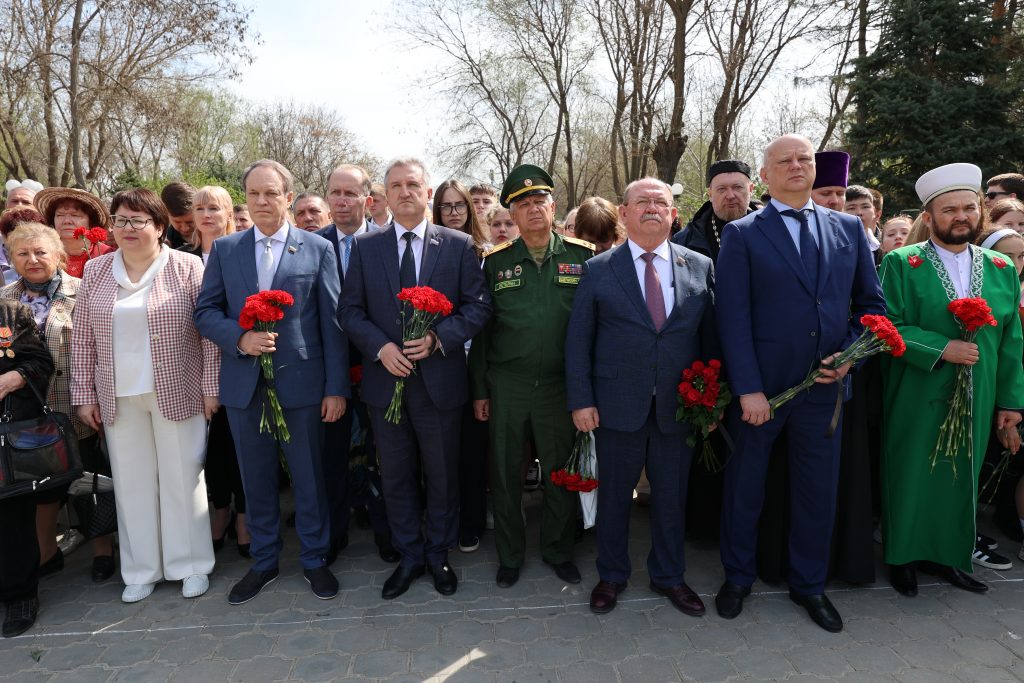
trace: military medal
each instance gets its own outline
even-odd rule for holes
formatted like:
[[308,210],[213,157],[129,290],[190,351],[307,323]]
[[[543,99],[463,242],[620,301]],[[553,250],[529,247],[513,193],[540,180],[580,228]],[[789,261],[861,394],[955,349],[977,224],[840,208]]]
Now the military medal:
[[521,265],[516,265],[514,269],[514,274],[517,278],[518,277],[522,274],[522,269]]
[[6,353],[9,358],[14,358],[14,353],[8,349],[13,343],[13,332],[9,326],[3,325],[5,326],[0,326],[0,348],[7,349]]
[[15,357],[15,353],[12,349],[8,348],[5,352],[5,355],[9,358],[13,359]]
[[502,270],[498,270],[496,274],[496,279],[499,281],[503,280],[504,274]]
[[505,272],[505,277],[506,279],[510,279],[513,277],[513,273],[511,269],[507,269]]

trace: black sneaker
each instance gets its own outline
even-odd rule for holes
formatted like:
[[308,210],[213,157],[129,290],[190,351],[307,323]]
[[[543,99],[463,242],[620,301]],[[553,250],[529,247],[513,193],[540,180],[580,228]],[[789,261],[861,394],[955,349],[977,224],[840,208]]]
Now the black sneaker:
[[465,535],[460,535],[458,546],[459,550],[464,553],[471,553],[477,550],[480,544],[480,538],[476,535],[467,534]]
[[990,550],[989,550],[977,545],[972,557],[972,562],[977,565],[995,570],[1008,570],[1012,568],[1012,563],[1009,559]]
[[264,588],[278,578],[278,568],[265,571],[249,570],[247,574],[237,583],[231,589],[228,600],[230,605],[241,605],[256,597]]
[[534,460],[530,465],[527,471],[523,488],[524,490],[529,491],[537,490],[540,485],[540,464],[538,460]]
[[990,551],[998,549],[998,542],[992,537],[979,533],[976,537],[976,546]]
[[20,635],[29,629],[34,624],[38,614],[39,604],[37,596],[29,599],[13,600],[7,603],[6,613],[2,628],[2,637],[11,638]]
[[324,600],[332,599],[337,596],[339,589],[339,583],[336,576],[325,566],[309,569],[304,569],[303,574],[306,580],[310,584],[313,594],[318,598]]

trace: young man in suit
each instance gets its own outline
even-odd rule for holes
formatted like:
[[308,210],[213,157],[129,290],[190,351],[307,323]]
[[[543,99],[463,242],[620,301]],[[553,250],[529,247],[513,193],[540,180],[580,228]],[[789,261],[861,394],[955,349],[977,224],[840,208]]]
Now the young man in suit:
[[[348,408],[342,419],[327,425],[323,465],[331,522],[331,544],[327,563],[332,565],[339,552],[347,546],[351,506],[349,459],[353,422],[356,415],[365,431],[367,454],[376,457],[366,406],[359,399],[357,389],[353,386]],[[328,179],[327,197],[333,222],[316,233],[332,243],[337,255],[339,277],[343,287],[355,238],[377,228],[371,226],[366,218],[366,212],[373,204],[371,179],[367,171],[359,166],[346,164],[337,167]],[[383,499],[378,495],[367,504],[367,512],[381,559],[391,564],[401,559],[392,546]],[[349,341],[348,348],[348,370],[362,365],[363,359],[357,348]]]
[[[769,185],[772,199],[767,207],[726,225],[716,266],[716,315],[724,356],[724,371],[740,404],[729,425],[736,447],[726,466],[720,548],[726,579],[715,600],[719,614],[727,619],[737,616],[756,576],[757,525],[765,492],[765,473],[773,443],[785,429],[788,439],[792,497],[789,542],[789,584],[791,600],[804,607],[816,624],[833,633],[842,630],[842,619],[824,593],[835,507],[842,425],[830,426],[843,398],[842,381],[850,367],[829,368],[826,363],[860,335],[862,314],[883,314],[885,307],[866,236],[857,218],[814,205],[810,196],[815,177],[814,146],[803,136],[787,135],[774,140],[765,150],[761,178]],[[824,373],[815,387],[772,412],[768,399],[800,382],[811,369],[821,366]]]
[[[350,393],[346,341],[337,319],[339,283],[335,252],[328,240],[296,228],[286,220],[294,185],[290,172],[278,162],[260,159],[242,175],[248,207],[255,223],[254,229],[217,239],[205,270],[203,289],[196,304],[195,321],[202,335],[216,343],[222,350],[220,392],[235,442],[246,496],[253,566],[243,579],[230,590],[229,602],[236,605],[249,601],[278,576],[278,556],[282,546],[279,530],[280,514],[277,481],[279,449],[284,452],[295,495],[296,527],[302,548],[300,557],[305,576],[317,598],[330,599],[337,595],[338,581],[325,565],[331,536],[321,462],[325,423],[335,422],[344,414]],[[237,322],[248,295],[270,289],[285,290],[295,298],[274,332],[244,331]],[[275,386],[291,438],[280,442],[260,429],[266,386],[257,358],[265,353],[273,353]]]
[[[448,563],[447,553],[458,541],[458,474],[460,419],[469,394],[464,343],[477,334],[489,317],[492,306],[469,235],[431,224],[424,218],[431,192],[427,173],[421,161],[401,158],[391,163],[385,175],[386,196],[395,219],[382,230],[369,232],[357,238],[349,260],[342,300],[341,325],[364,358],[361,397],[368,407],[379,452],[384,496],[395,549],[401,554],[401,564],[383,586],[382,597],[390,600],[403,594],[415,579],[429,569],[437,592],[449,596],[457,590],[457,577]],[[403,342],[402,311],[397,295],[403,288],[428,286],[444,294],[453,304],[452,314],[442,317],[422,338]],[[398,378],[406,380],[400,420],[396,425],[385,417]],[[423,526],[419,490],[421,475],[426,487],[426,520]]]
[[666,596],[677,609],[697,617],[706,610],[699,596],[685,584],[684,536],[687,483],[693,452],[684,439],[690,428],[675,420],[677,388],[682,372],[698,359],[711,360],[715,355],[713,312],[713,267],[711,259],[668,241],[676,212],[670,187],[656,178],[643,178],[627,185],[619,212],[628,234],[627,243],[586,262],[573,305],[566,345],[566,384],[569,408],[578,431],[595,432],[600,490],[598,498],[597,563],[600,580],[591,593],[590,606],[595,613],[607,613],[615,607],[618,595],[626,588],[631,569],[628,548],[632,492],[645,465],[651,488],[651,550],[647,559],[651,590]]

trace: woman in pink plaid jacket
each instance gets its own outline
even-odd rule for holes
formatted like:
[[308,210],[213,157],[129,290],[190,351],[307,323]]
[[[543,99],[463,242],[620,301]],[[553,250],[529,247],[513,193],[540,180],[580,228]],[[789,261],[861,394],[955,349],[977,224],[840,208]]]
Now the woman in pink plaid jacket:
[[124,602],[136,602],[147,597],[160,580],[183,580],[182,595],[188,598],[205,594],[214,562],[205,484],[201,475],[205,453],[206,421],[218,408],[219,349],[199,336],[191,317],[202,282],[202,260],[162,245],[170,217],[157,196],[147,189],[116,193],[111,204],[111,225],[119,250],[91,260],[85,270],[73,316],[71,392],[80,420],[106,432],[117,503]]

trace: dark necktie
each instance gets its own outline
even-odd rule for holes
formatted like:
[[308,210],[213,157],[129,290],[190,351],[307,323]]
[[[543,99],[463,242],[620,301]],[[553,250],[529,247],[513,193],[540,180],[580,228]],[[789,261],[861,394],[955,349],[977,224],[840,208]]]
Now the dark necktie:
[[644,277],[646,305],[653,321],[656,331],[660,331],[665,322],[666,318],[664,297],[658,273],[653,263],[656,254],[648,252],[640,256],[645,262],[645,273]]
[[812,285],[817,286],[818,276],[818,247],[811,234],[807,215],[805,210],[799,211],[790,209],[780,212],[783,215],[795,218],[800,222],[799,240],[801,260]]
[[400,285],[402,289],[415,287],[417,283],[415,260],[413,250],[413,240],[416,235],[411,231],[407,231],[402,237],[406,240],[406,244],[400,264]]

